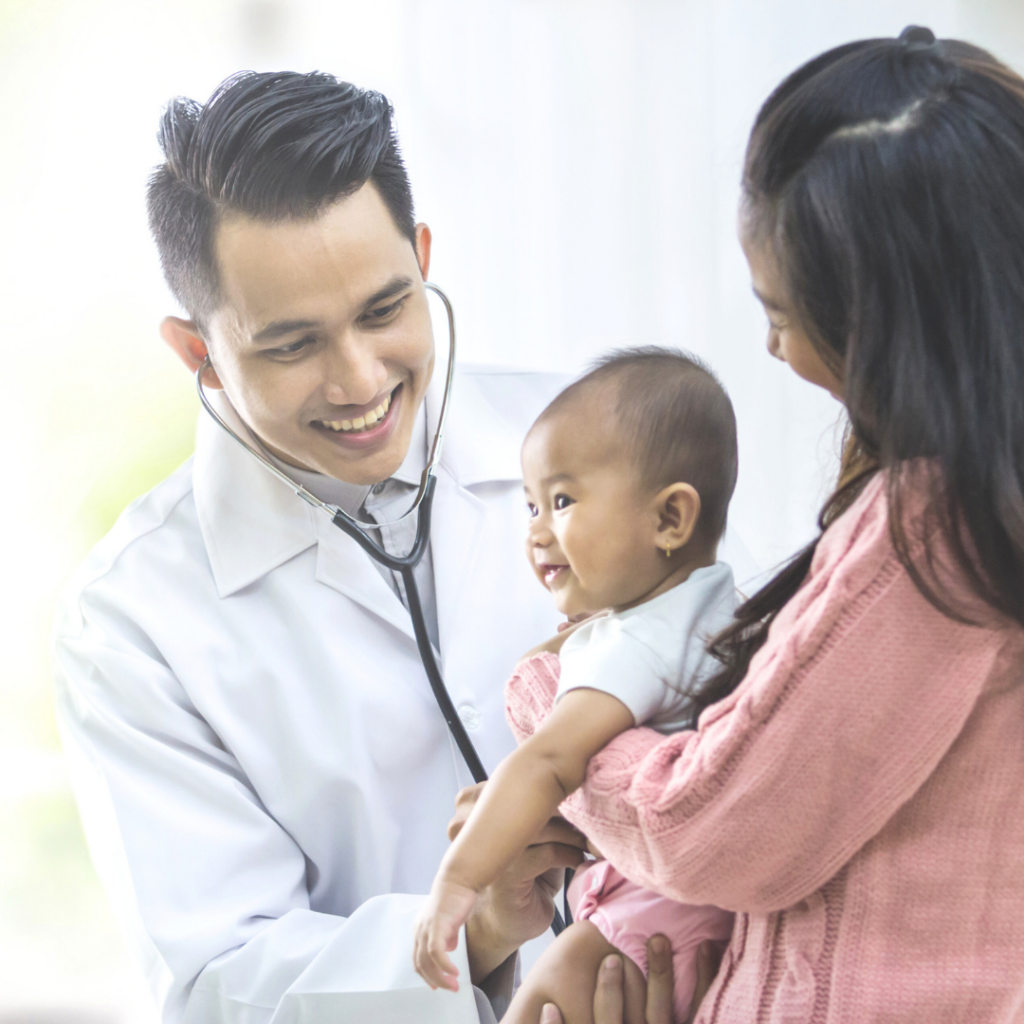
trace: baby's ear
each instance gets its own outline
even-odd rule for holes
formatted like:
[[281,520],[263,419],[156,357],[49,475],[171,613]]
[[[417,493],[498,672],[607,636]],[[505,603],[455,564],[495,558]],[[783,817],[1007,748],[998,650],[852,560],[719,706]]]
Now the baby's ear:
[[674,551],[680,549],[692,539],[700,515],[701,505],[700,497],[696,489],[688,483],[676,482],[662,489],[655,498],[658,521],[655,542],[656,546],[662,550]]

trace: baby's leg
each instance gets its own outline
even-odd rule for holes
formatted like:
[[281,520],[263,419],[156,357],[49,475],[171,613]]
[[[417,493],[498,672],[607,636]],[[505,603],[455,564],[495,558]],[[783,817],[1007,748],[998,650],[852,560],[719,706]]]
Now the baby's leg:
[[644,1022],[647,985],[643,974],[634,961],[614,947],[589,920],[570,925],[545,951],[525,979],[502,1020],[502,1024],[538,1024],[543,1004],[550,1002],[559,1006],[565,1024],[593,1024],[593,1001],[599,966],[607,955],[616,954],[621,956],[624,968],[626,1022]]

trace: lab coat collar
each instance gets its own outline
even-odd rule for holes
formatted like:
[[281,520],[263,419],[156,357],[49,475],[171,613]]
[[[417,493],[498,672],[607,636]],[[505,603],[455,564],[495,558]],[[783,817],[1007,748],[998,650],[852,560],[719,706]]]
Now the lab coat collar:
[[[329,525],[323,513],[312,508],[248,454],[204,412],[200,410],[193,473],[193,490],[199,523],[219,595],[223,598],[234,594],[318,542],[318,526]],[[487,401],[478,375],[457,370],[440,465],[462,488],[488,482],[521,479],[518,434]],[[439,367],[425,397],[429,445],[436,429],[443,392],[443,368]],[[221,391],[209,394],[215,408],[238,433],[252,441],[251,435]],[[356,548],[355,542],[345,536],[344,541]]]

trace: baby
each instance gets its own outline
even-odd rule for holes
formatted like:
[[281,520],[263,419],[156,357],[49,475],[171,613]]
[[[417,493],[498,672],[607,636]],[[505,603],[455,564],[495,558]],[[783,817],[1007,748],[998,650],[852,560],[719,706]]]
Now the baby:
[[[478,894],[533,840],[564,799],[582,784],[589,759],[621,732],[642,724],[666,733],[693,726],[688,693],[715,669],[704,642],[731,621],[736,598],[731,569],[715,559],[737,473],[736,427],[731,403],[715,377],[697,361],[672,350],[648,348],[614,353],[558,396],[531,427],[521,454],[530,518],[526,553],[540,581],[549,589],[559,610],[571,619],[608,611],[570,628],[532,653],[555,652],[561,663],[556,705],[537,731],[499,765],[441,865],[416,928],[413,961],[430,985],[455,989],[457,971],[449,957]],[[674,953],[677,1021],[686,1018],[695,986],[697,948],[703,940],[728,940],[733,915],[714,907],[691,907],[666,899],[627,880],[608,861],[598,860],[576,875],[568,891],[576,921],[546,951],[517,994],[504,1020],[537,1023],[544,1002],[558,1003],[567,1024],[588,1023],[598,965],[608,953],[623,953],[628,999],[642,1008],[647,938],[658,932],[668,935]]]

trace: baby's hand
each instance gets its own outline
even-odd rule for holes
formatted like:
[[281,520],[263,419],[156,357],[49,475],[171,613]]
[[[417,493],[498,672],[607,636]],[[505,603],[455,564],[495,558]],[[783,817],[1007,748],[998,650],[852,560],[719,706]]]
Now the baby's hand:
[[457,948],[459,930],[469,917],[478,894],[474,890],[454,882],[444,880],[439,875],[435,880],[430,894],[417,919],[414,936],[413,959],[416,970],[433,990],[439,987],[458,992],[458,970],[447,954]]

